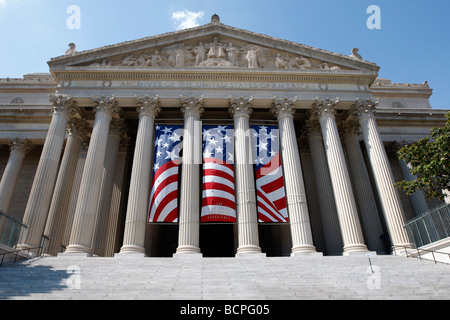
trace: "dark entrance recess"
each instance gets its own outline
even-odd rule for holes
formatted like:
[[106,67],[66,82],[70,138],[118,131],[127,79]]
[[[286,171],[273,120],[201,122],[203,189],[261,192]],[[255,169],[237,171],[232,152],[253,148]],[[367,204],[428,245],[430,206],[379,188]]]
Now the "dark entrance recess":
[[221,224],[217,223],[202,223],[200,226],[200,246],[201,252],[205,258],[210,257],[234,257],[236,252],[235,245],[235,225],[230,223],[225,223]]
[[148,223],[146,231],[146,241],[145,245],[146,251],[147,256],[152,257],[172,257],[176,250],[178,243],[178,235],[179,227],[178,223]]
[[275,224],[269,223],[260,223],[258,228],[259,234],[260,245],[262,252],[266,253],[267,257],[276,256],[290,256],[291,253],[292,243],[289,223],[279,223]]

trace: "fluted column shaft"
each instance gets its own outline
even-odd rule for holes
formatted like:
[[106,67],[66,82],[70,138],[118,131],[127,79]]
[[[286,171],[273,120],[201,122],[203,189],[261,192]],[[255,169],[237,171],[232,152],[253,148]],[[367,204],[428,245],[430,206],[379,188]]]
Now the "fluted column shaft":
[[280,136],[286,195],[293,246],[291,250],[292,254],[316,252],[316,248],[313,244],[313,240],[305,188],[299,152],[296,139],[293,118],[295,111],[293,107],[295,100],[283,99],[276,99],[271,110],[278,120]]
[[356,199],[360,214],[362,225],[369,249],[379,252],[385,252],[383,244],[380,238],[383,234],[383,231],[377,208],[376,202],[371,184],[364,159],[359,142],[358,132],[359,126],[355,126],[354,124],[346,124],[343,137],[348,156],[350,170],[352,174]]
[[19,174],[25,155],[32,149],[32,145],[30,141],[26,139],[17,138],[12,140],[9,142],[10,150],[10,155],[5,169],[0,183],[0,213],[7,214],[9,209],[11,200],[14,193],[15,188]]
[[256,195],[255,183],[252,160],[253,161],[249,119],[252,109],[250,104],[251,100],[242,98],[236,99],[232,98],[230,101],[230,111],[233,115],[234,119],[235,141],[235,176],[236,198],[236,206],[238,225],[238,239],[239,245],[237,250],[237,254],[255,253],[261,253],[259,242]]
[[182,106],[181,110],[184,116],[183,152],[182,163],[182,171],[180,197],[179,226],[179,233],[178,246],[176,252],[178,254],[187,254],[200,253],[199,238],[200,200],[198,195],[200,191],[200,175],[202,135],[201,132],[200,118],[203,111],[203,98],[198,99],[192,97],[188,98],[182,98],[181,102]]
[[42,152],[28,200],[24,215],[23,222],[29,228],[21,233],[18,248],[36,247],[40,245],[45,226],[46,221],[58,170],[59,163],[64,141],[68,121],[71,115],[79,110],[72,98],[60,96],[50,98],[53,106],[53,113],[52,118]]
[[118,156],[120,140],[125,130],[125,124],[124,119],[119,119],[117,120],[112,120],[110,126],[107,143],[107,149],[108,155],[104,160],[102,179],[98,206],[97,210],[94,237],[92,245],[93,253],[100,256],[104,256],[104,250],[106,243],[110,214],[111,202],[116,166]]
[[[379,133],[373,113],[376,103],[369,101],[364,101],[357,100],[353,110],[358,116],[361,128],[374,175],[376,185],[385,217],[387,226],[391,240],[393,246],[401,246],[412,247],[411,242],[404,227],[405,221],[403,209],[398,191],[393,184],[395,183],[392,172],[381,137]],[[400,250],[400,248],[394,248],[394,250]]]
[[315,112],[318,117],[321,125],[323,138],[328,161],[329,170],[334,192],[344,246],[344,254],[352,252],[369,251],[364,243],[363,235],[358,216],[357,206],[354,198],[349,175],[337,127],[335,120],[334,107],[337,102],[333,101],[328,100],[317,100],[315,104]]
[[337,255],[342,254],[343,245],[341,232],[339,226],[339,222],[330,174],[322,138],[320,131],[320,125],[318,121],[307,121],[308,138],[308,142],[311,154],[313,164],[316,188],[318,193],[320,214],[322,223],[326,250],[328,255]]
[[101,185],[103,164],[106,152],[108,134],[111,120],[113,115],[117,115],[119,110],[114,97],[112,98],[102,97],[94,100],[96,107],[96,111],[95,120],[85,164],[75,213],[69,245],[66,250],[66,254],[71,253],[83,253],[88,255],[92,255],[92,248],[91,248]]
[[49,241],[46,245],[44,252],[51,255],[55,255],[60,251],[66,225],[67,221],[67,215],[74,177],[82,142],[86,136],[88,128],[88,123],[84,120],[72,121],[69,125],[69,132],[63,157],[61,163],[46,224],[44,234],[48,237]]
[[153,150],[154,138],[154,120],[160,110],[159,101],[158,97],[153,98],[147,97],[142,98],[138,98],[138,102],[139,122],[133,161],[128,200],[124,235],[123,244],[120,251],[121,254],[128,253],[140,254],[145,255],[145,250],[144,246],[145,238],[145,230],[148,214],[149,192],[151,177],[151,162]]

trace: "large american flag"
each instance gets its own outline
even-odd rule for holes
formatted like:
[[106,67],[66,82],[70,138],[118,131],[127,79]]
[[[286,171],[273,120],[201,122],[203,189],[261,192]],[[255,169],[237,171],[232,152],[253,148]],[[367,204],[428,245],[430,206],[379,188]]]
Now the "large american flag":
[[234,171],[233,130],[232,126],[221,126],[203,125],[203,182],[202,203],[201,222],[236,222],[235,200],[234,177]]
[[155,134],[156,138],[155,143],[155,150],[153,170],[153,180],[150,198],[149,213],[149,222],[178,222],[178,210],[177,208],[179,165],[180,161],[179,153],[180,153],[182,138],[182,127],[175,125],[157,125]]
[[255,173],[257,194],[258,212],[258,218],[259,222],[289,222],[284,185],[283,172],[281,162],[281,157],[280,153],[278,128],[275,126],[252,126],[253,145],[255,158]]

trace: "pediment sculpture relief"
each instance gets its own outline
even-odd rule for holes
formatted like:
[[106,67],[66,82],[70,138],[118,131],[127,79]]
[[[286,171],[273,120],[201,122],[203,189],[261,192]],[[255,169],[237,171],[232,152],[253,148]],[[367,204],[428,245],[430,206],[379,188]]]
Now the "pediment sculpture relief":
[[129,67],[138,67],[149,68],[172,67],[179,68],[192,67],[203,68],[201,67],[268,69],[307,70],[341,70],[341,67],[334,65],[330,65],[326,62],[313,59],[298,55],[294,55],[274,49],[251,44],[236,45],[231,41],[222,42],[216,37],[214,37],[210,43],[205,43],[201,41],[195,44],[178,43],[173,45],[157,49],[153,49],[153,52],[147,52],[137,55],[131,54],[117,61],[112,61],[105,59],[100,63],[95,63],[89,66],[94,67],[116,66]]

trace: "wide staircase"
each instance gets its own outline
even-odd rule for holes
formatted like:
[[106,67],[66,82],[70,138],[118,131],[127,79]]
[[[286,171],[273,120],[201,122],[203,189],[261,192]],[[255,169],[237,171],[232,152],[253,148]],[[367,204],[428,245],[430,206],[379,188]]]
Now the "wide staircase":
[[8,263],[0,267],[0,299],[80,299],[84,300],[99,299],[104,300],[127,299],[152,300],[201,300],[205,299],[222,300],[250,300],[363,299],[367,300],[390,299],[437,299],[441,300],[450,298],[450,265],[397,256],[372,255],[370,259],[366,256],[269,257],[215,258],[131,258],[41,257],[15,263]]

